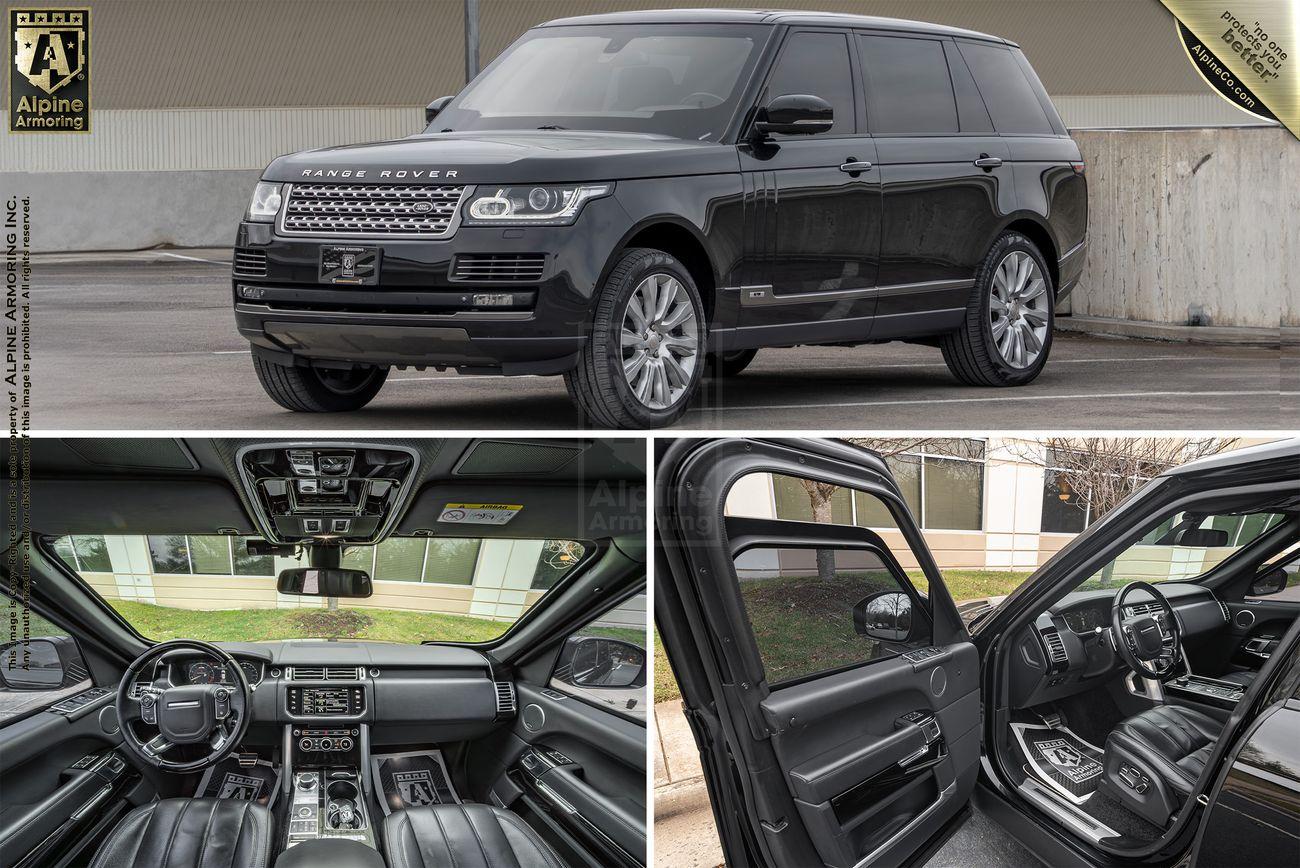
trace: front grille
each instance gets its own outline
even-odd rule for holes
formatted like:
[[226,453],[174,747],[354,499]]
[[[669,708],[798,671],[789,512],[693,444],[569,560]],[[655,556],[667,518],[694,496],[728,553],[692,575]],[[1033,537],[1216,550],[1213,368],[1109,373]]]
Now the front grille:
[[545,263],[545,254],[460,254],[455,257],[452,268],[450,278],[457,281],[490,282],[536,282],[541,280]]
[[233,274],[237,277],[249,277],[253,278],[266,277],[267,273],[267,254],[265,250],[249,249],[238,249],[234,250],[233,265]]
[[455,215],[465,189],[461,186],[330,184],[292,184],[284,210],[280,229],[287,234],[310,235],[441,238],[451,234]]

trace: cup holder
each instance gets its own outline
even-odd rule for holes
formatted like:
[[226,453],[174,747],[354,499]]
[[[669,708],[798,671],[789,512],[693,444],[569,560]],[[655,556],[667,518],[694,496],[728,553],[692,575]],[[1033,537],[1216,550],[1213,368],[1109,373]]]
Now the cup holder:
[[333,829],[357,829],[362,827],[363,817],[359,803],[359,790],[355,784],[344,780],[337,780],[330,783],[326,789],[327,799],[327,810],[326,817],[328,826]]

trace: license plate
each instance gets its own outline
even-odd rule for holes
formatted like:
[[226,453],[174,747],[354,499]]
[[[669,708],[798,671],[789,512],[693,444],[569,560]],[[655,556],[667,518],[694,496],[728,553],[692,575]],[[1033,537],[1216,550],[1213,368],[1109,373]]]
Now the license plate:
[[381,251],[378,247],[344,246],[322,246],[320,250],[320,282],[325,283],[353,285],[376,285],[379,279]]

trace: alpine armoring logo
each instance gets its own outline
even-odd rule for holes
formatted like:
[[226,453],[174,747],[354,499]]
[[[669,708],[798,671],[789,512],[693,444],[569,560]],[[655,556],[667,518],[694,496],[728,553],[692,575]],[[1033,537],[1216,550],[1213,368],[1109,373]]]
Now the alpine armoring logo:
[[1245,84],[1240,82],[1204,41],[1200,40],[1182,22],[1177,22],[1179,34],[1190,59],[1205,81],[1223,97],[1238,108],[1259,118],[1270,121],[1278,121],[1276,117]]
[[14,52],[10,75],[9,128],[11,132],[90,132],[90,9],[10,9],[10,34]]

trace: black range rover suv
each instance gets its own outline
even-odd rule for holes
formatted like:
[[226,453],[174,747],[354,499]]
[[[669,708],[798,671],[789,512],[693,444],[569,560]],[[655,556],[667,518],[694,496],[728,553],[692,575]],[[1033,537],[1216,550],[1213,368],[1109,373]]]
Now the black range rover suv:
[[528,31],[458,95],[430,103],[426,131],[402,140],[315,150],[278,158],[265,170],[237,236],[232,285],[238,330],[252,343],[259,380],[275,402],[297,411],[343,411],[362,407],[378,393],[391,366],[454,368],[462,373],[563,374],[571,396],[590,424],[621,427],[667,426],[684,412],[703,377],[739,374],[762,347],[908,340],[938,346],[954,375],[973,386],[1022,385],[1036,378],[1050,355],[1054,306],[1080,278],[1086,239],[1087,198],[1082,157],[1020,49],[1004,39],[953,28],[881,18],[809,13],[698,10],[613,14],[554,21]]

